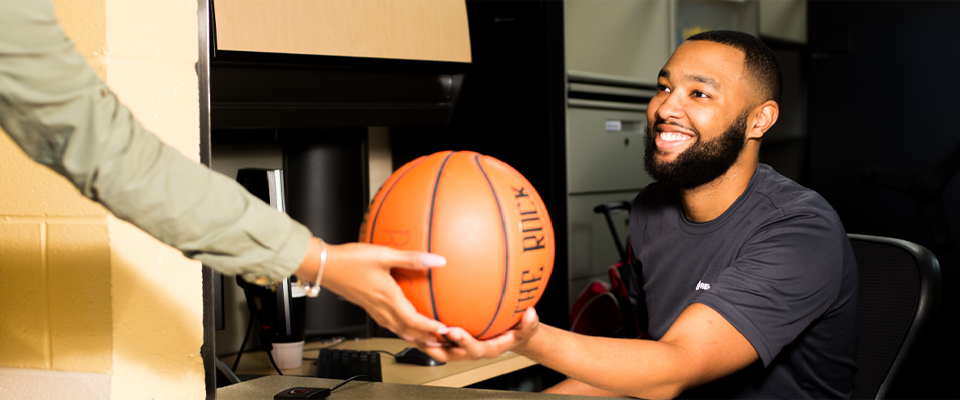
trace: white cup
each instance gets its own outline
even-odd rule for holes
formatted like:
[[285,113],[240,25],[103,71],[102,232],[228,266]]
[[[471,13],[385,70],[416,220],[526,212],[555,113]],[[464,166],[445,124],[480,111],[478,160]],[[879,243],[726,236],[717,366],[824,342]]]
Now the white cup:
[[299,368],[302,364],[302,360],[304,341],[298,341],[300,342],[284,343],[272,343],[273,347],[271,353],[279,369]]

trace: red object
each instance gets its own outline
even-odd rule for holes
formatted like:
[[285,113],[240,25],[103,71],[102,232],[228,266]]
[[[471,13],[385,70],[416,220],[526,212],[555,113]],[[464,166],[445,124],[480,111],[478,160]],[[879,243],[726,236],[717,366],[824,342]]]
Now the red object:
[[552,271],[555,248],[552,224],[541,198],[527,180],[510,166],[494,158],[473,152],[446,151],[418,158],[398,169],[383,185],[369,207],[359,240],[406,250],[428,251],[446,257],[448,265],[425,272],[395,269],[392,275],[419,312],[451,326],[461,327],[480,339],[492,338],[517,324],[524,310],[535,305],[542,295]]
[[[582,290],[574,302],[571,311],[571,332],[592,336],[619,337],[629,336],[626,329],[627,322],[634,325],[633,332],[640,332],[640,326],[638,325],[629,301],[627,288],[619,273],[622,263],[618,262],[609,268],[608,273],[611,284],[600,280],[595,280]],[[624,317],[624,311],[631,313],[632,318],[625,322]],[[627,310],[622,309],[627,306]]]

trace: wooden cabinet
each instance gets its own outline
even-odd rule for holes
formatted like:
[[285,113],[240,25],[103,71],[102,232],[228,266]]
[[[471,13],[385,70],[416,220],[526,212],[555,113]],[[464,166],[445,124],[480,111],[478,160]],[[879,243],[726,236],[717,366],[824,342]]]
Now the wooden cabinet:
[[438,0],[326,0],[322,1],[302,0],[215,0],[216,40],[218,50],[413,60],[460,62],[471,62],[470,45],[465,2],[460,1]]

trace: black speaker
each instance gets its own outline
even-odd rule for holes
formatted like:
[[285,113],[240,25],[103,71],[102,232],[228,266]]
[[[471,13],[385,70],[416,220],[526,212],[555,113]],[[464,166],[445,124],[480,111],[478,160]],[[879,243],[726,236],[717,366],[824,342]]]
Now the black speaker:
[[[340,244],[357,241],[360,227],[369,197],[367,166],[366,128],[348,128],[344,129],[288,131],[283,144],[283,161],[287,194],[287,212],[292,218],[308,227],[313,235],[331,244]],[[366,332],[366,314],[364,310],[327,290],[322,290],[317,298],[307,299],[306,335],[311,336],[352,336]]]

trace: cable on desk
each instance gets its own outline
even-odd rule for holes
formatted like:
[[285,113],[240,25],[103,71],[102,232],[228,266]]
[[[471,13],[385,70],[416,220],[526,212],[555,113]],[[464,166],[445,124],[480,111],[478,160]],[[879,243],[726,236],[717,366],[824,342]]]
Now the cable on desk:
[[275,361],[271,351],[266,351],[266,353],[273,367],[274,367],[278,374],[282,376],[283,374],[278,366]]
[[364,379],[368,381],[374,381],[372,377],[365,375],[356,375],[345,380],[331,388],[330,389],[331,392],[351,381],[363,378]]
[[248,324],[247,329],[238,353],[234,362],[232,370],[236,371],[239,364],[240,359],[243,354],[246,345],[251,333],[254,319],[252,314],[250,316]]
[[236,375],[219,357],[215,357],[215,363],[218,370],[225,375],[228,381],[231,384],[241,383],[241,381]]
[[395,358],[396,358],[396,355],[393,353],[388,352],[383,350],[371,350],[374,351],[386,354],[391,356]]

